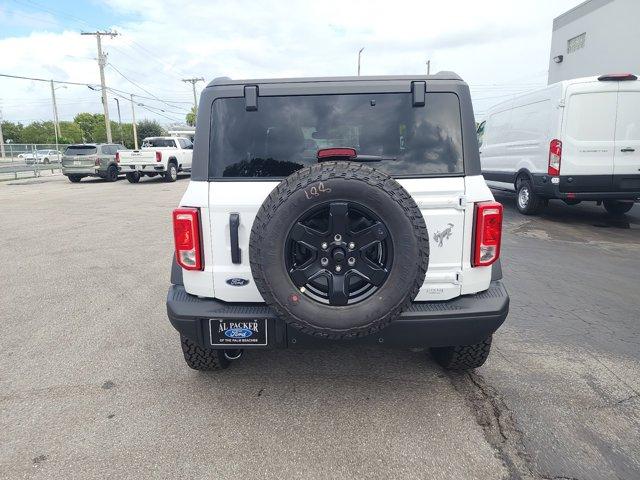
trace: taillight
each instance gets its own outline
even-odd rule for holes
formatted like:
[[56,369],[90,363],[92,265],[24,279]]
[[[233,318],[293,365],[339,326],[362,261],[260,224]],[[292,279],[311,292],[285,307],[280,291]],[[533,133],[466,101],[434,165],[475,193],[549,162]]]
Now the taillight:
[[157,151],[155,152],[156,162],[161,162],[162,160],[162,153],[161,151]]
[[116,152],[115,157],[115,159],[116,163],[120,163],[120,156],[119,152]]
[[183,268],[187,270],[202,270],[203,266],[202,262],[199,217],[199,210],[196,208],[178,208],[173,211],[173,227],[177,262]]
[[100,159],[98,158],[96,158],[94,162],[95,167],[96,166],[100,166]]
[[548,174],[552,176],[558,176],[560,173],[562,150],[562,142],[556,139],[552,139],[550,143],[549,151],[548,164]]
[[503,206],[499,203],[494,201],[475,203],[475,234],[473,256],[473,261],[472,265],[475,267],[492,265],[499,258],[500,252],[503,211]]

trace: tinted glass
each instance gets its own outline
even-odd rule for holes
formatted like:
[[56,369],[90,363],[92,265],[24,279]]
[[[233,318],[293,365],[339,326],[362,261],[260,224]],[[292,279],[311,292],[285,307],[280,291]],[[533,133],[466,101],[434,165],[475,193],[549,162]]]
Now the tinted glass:
[[65,149],[64,155],[92,155],[97,153],[97,149],[95,146],[83,145],[77,146],[70,146]]
[[150,138],[143,140],[142,148],[146,148],[148,147],[155,148],[159,148],[176,147],[174,139]]
[[427,93],[426,107],[413,107],[411,93],[394,94],[320,95],[314,96],[260,97],[258,111],[246,111],[244,98],[217,99],[214,103],[210,155],[210,171],[213,177],[284,177],[306,166],[317,163],[317,150],[332,147],[354,147],[360,155],[369,155],[395,159],[375,162],[372,166],[394,176],[415,176],[463,173],[461,121],[458,97],[452,93]]

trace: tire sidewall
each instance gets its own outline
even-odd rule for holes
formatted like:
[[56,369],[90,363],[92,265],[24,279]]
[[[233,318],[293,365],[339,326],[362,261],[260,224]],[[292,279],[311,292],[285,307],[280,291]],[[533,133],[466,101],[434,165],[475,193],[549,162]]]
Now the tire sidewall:
[[[402,206],[383,189],[357,179],[329,178],[321,180],[323,192],[317,195],[310,194],[311,187],[316,185],[316,191],[320,191],[316,182],[312,182],[305,188],[300,187],[288,196],[287,200],[270,213],[271,217],[263,228],[254,226],[251,233],[260,236],[255,243],[261,246],[260,252],[251,252],[252,271],[258,266],[253,275],[264,279],[267,289],[263,293],[268,303],[275,304],[286,313],[285,320],[304,331],[319,335],[333,336],[337,334],[342,338],[360,335],[376,329],[385,324],[399,314],[401,308],[413,299],[423,281],[426,268],[418,259],[424,254],[410,218]],[[393,258],[389,275],[381,287],[366,299],[351,305],[333,306],[322,304],[303,294],[291,280],[286,267],[286,239],[293,225],[308,211],[323,204],[339,201],[353,202],[362,205],[373,213],[385,224],[393,246]],[[297,296],[299,300],[295,303],[292,296]]]

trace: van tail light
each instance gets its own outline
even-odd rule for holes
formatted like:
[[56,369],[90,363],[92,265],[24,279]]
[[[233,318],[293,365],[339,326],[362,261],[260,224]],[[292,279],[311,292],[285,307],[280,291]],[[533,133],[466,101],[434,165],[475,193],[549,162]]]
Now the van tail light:
[[557,139],[553,139],[550,143],[549,151],[548,164],[548,174],[552,176],[558,176],[560,173],[562,150],[562,142]]
[[162,153],[161,151],[157,151],[155,152],[156,162],[161,162],[162,160]]
[[177,263],[183,268],[187,270],[202,270],[203,268],[200,232],[199,210],[196,208],[185,208],[174,209],[173,214],[173,226],[175,245]]
[[499,258],[500,252],[503,211],[503,207],[500,203],[493,201],[475,203],[475,232],[472,267],[487,266],[492,264]]
[[116,152],[115,157],[115,159],[116,163],[120,163],[120,156],[119,152]]

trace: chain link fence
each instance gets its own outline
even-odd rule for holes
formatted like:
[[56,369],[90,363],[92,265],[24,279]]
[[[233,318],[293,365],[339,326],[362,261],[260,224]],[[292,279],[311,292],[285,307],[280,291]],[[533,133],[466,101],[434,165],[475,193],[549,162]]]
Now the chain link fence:
[[67,144],[26,144],[5,143],[0,145],[0,180],[14,179],[57,174],[61,173],[61,164],[62,154],[67,146]]

